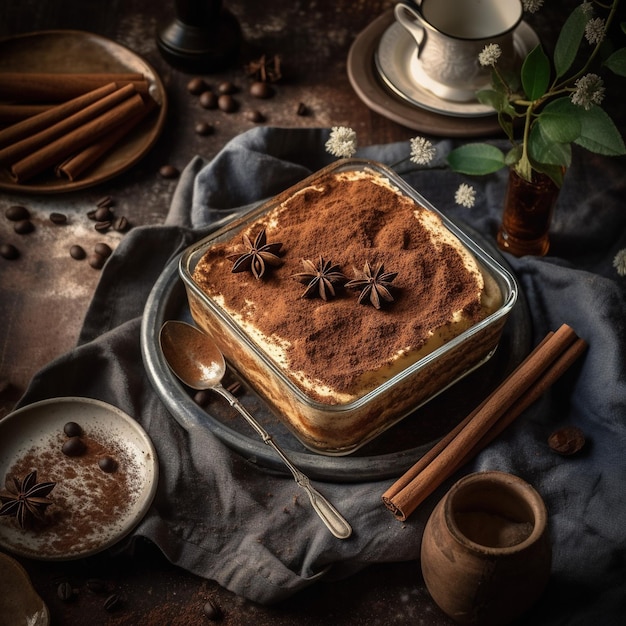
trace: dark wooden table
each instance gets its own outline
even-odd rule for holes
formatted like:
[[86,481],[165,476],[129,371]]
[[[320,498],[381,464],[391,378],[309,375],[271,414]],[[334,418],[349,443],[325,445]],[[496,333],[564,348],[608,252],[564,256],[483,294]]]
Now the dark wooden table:
[[[174,1],[116,0],[88,2],[73,0],[0,2],[0,36],[54,29],[89,31],[119,42],[145,58],[156,70],[165,84],[170,107],[164,130],[153,149],[130,170],[103,184],[70,193],[46,195],[13,192],[0,194],[0,240],[14,242],[22,253],[19,261],[0,260],[0,417],[8,413],[25,389],[34,372],[75,344],[83,317],[98,279],[99,271],[69,257],[69,247],[76,243],[88,248],[103,239],[114,247],[125,234],[111,231],[103,235],[95,231],[87,215],[104,195],[113,198],[115,214],[125,216],[133,226],[163,223],[177,181],[158,174],[163,164],[182,169],[195,154],[211,159],[230,139],[253,126],[245,111],[260,110],[268,125],[295,127],[326,127],[345,124],[356,130],[362,145],[410,139],[416,133],[370,110],[352,90],[346,71],[346,57],[356,35],[395,3],[389,0],[319,0],[315,2],[232,0],[224,4],[239,20],[244,39],[240,54],[227,69],[203,77],[213,88],[225,81],[238,85],[240,108],[234,113],[203,109],[187,89],[188,82],[195,74],[172,68],[160,55],[156,45],[156,31],[174,17]],[[107,554],[75,562],[51,563],[21,560],[49,608],[54,624],[199,624],[209,620],[203,615],[203,606],[210,597],[222,608],[226,624],[447,624],[448,620],[431,601],[423,585],[417,562],[373,566],[341,583],[321,583],[276,607],[259,607],[215,585],[171,566],[151,545],[139,544],[133,556],[114,557]],[[253,99],[245,88],[249,81],[243,67],[263,54],[282,56],[283,79],[277,84],[275,97],[267,100]],[[3,211],[15,203],[30,209],[36,228],[33,233],[16,237]],[[87,580],[100,578],[124,600],[113,612],[104,611],[103,594],[88,591]],[[56,593],[59,582],[68,581],[77,591],[73,602],[63,602]],[[69,215],[68,226],[53,229],[47,216],[54,211]],[[195,132],[197,122],[209,122],[215,131],[206,137]],[[306,115],[297,114],[300,103],[306,107]]]

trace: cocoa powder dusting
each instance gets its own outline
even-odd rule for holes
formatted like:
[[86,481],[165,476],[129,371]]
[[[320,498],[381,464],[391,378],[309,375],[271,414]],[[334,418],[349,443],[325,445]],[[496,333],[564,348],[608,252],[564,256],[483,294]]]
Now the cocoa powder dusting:
[[[67,437],[61,432],[52,434],[47,442],[33,447],[20,457],[9,469],[8,475],[22,477],[37,469],[39,481],[52,481],[56,484],[50,496],[54,503],[48,507],[44,520],[31,529],[23,532],[20,542],[28,551],[35,550],[39,543],[46,555],[68,558],[97,548],[117,534],[128,510],[135,504],[139,496],[139,468],[125,447],[98,434],[97,438],[84,434],[80,437],[86,445],[86,452],[80,456],[70,457],[62,453],[61,449]],[[111,473],[103,472],[97,464],[102,457],[112,457],[117,463],[117,470]]]
[[[268,243],[282,242],[284,264],[259,281],[249,273],[231,274],[232,263],[226,256],[240,251],[241,234],[236,235],[231,241],[212,247],[198,264],[193,277],[208,295],[222,294],[227,308],[240,311],[266,334],[289,341],[287,355],[289,368],[307,372],[310,376],[342,392],[350,392],[351,384],[366,372],[377,370],[401,350],[423,347],[432,330],[450,323],[453,312],[462,310],[468,317],[459,333],[482,317],[479,279],[467,270],[457,250],[445,243],[436,247],[431,244],[430,233],[414,215],[414,210],[423,210],[410,199],[368,179],[337,181],[332,173],[313,187],[292,197],[281,207],[278,227],[273,212],[251,225],[246,232],[253,237],[265,226]],[[357,302],[358,293],[338,289],[337,297],[329,300],[302,298],[303,285],[292,276],[302,271],[302,259],[316,260],[321,256],[339,266],[348,279],[354,278],[354,268],[362,269],[366,260],[372,265],[382,262],[387,272],[398,272],[392,290],[395,301],[378,310]]]

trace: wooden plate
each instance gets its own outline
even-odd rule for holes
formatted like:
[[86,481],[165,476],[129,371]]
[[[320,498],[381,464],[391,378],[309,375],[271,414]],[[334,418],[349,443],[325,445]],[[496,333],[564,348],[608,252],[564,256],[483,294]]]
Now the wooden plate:
[[167,102],[165,89],[161,80],[154,69],[138,55],[122,45],[95,34],[81,31],[59,31],[41,31],[16,36],[0,40],[0,72],[29,72],[88,73],[107,72],[111,73],[140,72],[147,78],[151,95],[160,106],[158,112],[151,115],[109,153],[87,171],[84,176],[75,181],[56,178],[53,174],[40,176],[24,184],[16,184],[6,171],[0,171],[0,190],[45,194],[71,191],[93,186],[114,177],[130,168],[146,154],[155,143],[162,130],[167,112]]

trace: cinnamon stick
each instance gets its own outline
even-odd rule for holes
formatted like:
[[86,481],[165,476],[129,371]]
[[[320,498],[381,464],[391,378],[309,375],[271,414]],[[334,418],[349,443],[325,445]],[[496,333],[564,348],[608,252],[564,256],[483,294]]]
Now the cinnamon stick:
[[5,126],[15,124],[52,108],[55,105],[49,104],[10,104],[0,103],[0,124],[5,125]]
[[[16,143],[36,133],[54,125],[77,113],[120,88],[112,82],[62,104],[53,107],[0,131],[0,149]],[[59,133],[65,132],[61,129]]]
[[114,73],[80,73],[28,72],[0,72],[0,99],[9,102],[34,103],[38,102],[51,103],[64,102],[112,82],[122,85],[132,82],[139,93],[147,93],[148,83],[143,74],[126,72]]
[[579,339],[569,326],[563,325],[554,333],[550,333],[494,392],[446,437],[411,468],[382,495],[383,501],[399,520],[404,520],[444,481],[492,440],[556,381],[580,355],[587,345]]
[[[16,162],[59,138],[65,137],[68,133],[109,110],[136,93],[132,83],[119,88],[112,82],[113,90],[91,104],[54,124],[5,147],[0,150],[0,164],[9,165]],[[111,88],[107,87],[107,91]]]
[[135,94],[99,116],[24,158],[11,166],[10,173],[14,181],[20,183],[54,166],[68,157],[101,138],[142,111],[145,106],[144,100],[139,94]]
[[142,110],[137,114],[126,122],[122,124],[99,140],[85,148],[77,154],[71,156],[55,168],[55,172],[58,178],[65,177],[71,181],[75,181],[87,170],[98,161],[112,149],[146,118],[149,113],[155,108],[156,103],[150,98]]

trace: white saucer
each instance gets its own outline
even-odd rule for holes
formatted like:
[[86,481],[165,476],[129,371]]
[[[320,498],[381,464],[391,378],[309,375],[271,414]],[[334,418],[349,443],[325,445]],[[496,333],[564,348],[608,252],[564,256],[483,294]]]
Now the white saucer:
[[[91,555],[110,547],[133,530],[146,513],[155,495],[158,481],[158,462],[153,444],[138,422],[114,406],[94,399],[75,397],[64,397],[40,401],[20,408],[0,420],[0,489],[4,488],[6,476],[15,471],[20,481],[28,471],[37,470],[37,482],[51,481],[57,483],[48,497],[54,502],[46,511],[43,525],[32,529],[22,529],[12,517],[0,517],[0,547],[20,556],[41,560],[69,560]],[[67,438],[63,430],[65,424],[72,421],[80,424],[90,448],[84,456],[67,457],[60,449]],[[111,455],[118,463],[117,472],[104,473],[98,465],[98,458]]]
[[[382,80],[394,93],[412,104],[430,111],[445,115],[463,117],[479,117],[491,115],[495,112],[491,107],[484,105],[477,101],[459,102],[445,100],[437,96],[425,86],[428,84],[416,54],[416,45],[414,40],[405,28],[398,22],[393,22],[382,35],[375,56],[375,66]],[[522,60],[540,41],[535,32],[525,21],[514,31],[514,46],[517,57]]]

